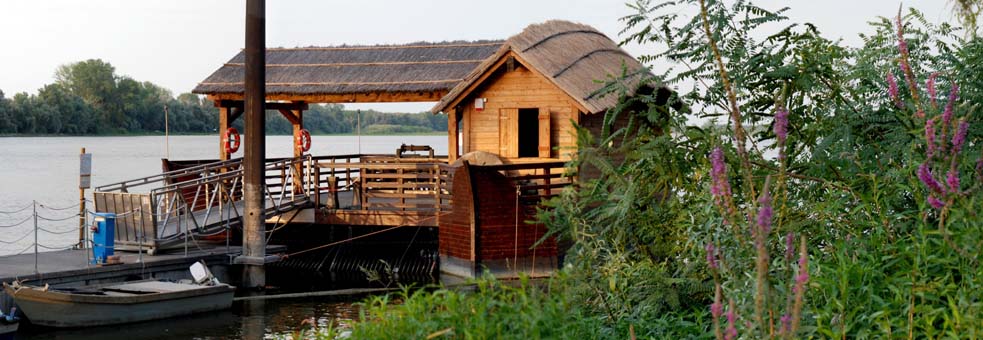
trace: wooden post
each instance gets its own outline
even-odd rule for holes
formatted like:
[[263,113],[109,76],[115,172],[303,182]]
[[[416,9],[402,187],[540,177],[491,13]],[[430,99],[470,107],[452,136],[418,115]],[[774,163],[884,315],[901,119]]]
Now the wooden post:
[[[78,249],[85,249],[86,245],[85,243],[86,235],[85,231],[86,227],[86,216],[85,187],[80,182],[79,191],[79,240]],[[80,152],[81,156],[86,153],[86,149],[83,147]]]
[[458,110],[452,110],[448,114],[448,162],[454,162],[458,157],[459,152],[458,141],[458,134],[459,134],[457,114],[458,114]]
[[265,41],[265,0],[246,0],[245,73],[244,109],[245,113],[245,155],[243,163],[244,173],[244,198],[245,208],[242,259],[238,262],[245,264],[242,283],[248,289],[263,288],[265,285],[265,250],[266,246],[265,231],[264,167],[265,163]]
[[229,119],[230,113],[229,115],[230,107],[219,107],[219,126],[218,130],[219,134],[219,161],[229,160],[230,156],[226,151],[225,146],[225,140],[226,132],[230,124]]
[[[295,117],[295,121],[292,122],[293,128],[294,144],[293,151],[295,159],[303,156],[304,152],[301,143],[301,131],[303,128],[303,111],[299,109],[295,110],[291,110],[290,113]],[[303,171],[299,165],[294,167],[293,182],[294,193],[301,193],[303,185]]]

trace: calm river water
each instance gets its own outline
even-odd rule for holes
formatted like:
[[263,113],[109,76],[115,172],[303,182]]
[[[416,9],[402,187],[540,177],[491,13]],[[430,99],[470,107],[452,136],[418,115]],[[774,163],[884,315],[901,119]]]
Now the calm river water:
[[[172,136],[169,140],[169,150],[165,150],[165,138],[161,136],[134,137],[0,137],[0,255],[33,252],[33,202],[37,202],[38,225],[47,231],[38,233],[38,244],[53,249],[64,248],[77,242],[78,180],[80,148],[85,147],[92,155],[93,187],[160,173],[161,159],[169,155],[169,159],[213,159],[218,157],[218,136]],[[258,324],[266,338],[287,335],[300,328],[303,320],[311,320],[321,325],[337,320],[349,320],[357,314],[350,301],[326,298],[277,300],[250,306],[237,303],[231,311],[205,316],[197,316],[118,327],[87,329],[83,331],[60,331],[32,330],[18,338],[31,339],[74,339],[78,338],[107,339],[232,339],[244,337],[244,330]],[[316,155],[364,153],[392,154],[402,143],[433,146],[437,154],[446,154],[448,140],[443,136],[314,136],[310,153]],[[292,136],[269,136],[267,140],[267,157],[288,157],[292,155]],[[244,150],[240,149],[233,157],[241,157]]]

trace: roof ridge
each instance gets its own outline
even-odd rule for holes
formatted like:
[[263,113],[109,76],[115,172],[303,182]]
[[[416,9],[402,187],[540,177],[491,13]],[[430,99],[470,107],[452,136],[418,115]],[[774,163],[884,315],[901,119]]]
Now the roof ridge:
[[[431,61],[411,61],[389,62],[363,62],[341,63],[305,63],[289,64],[285,63],[281,64],[273,64],[267,63],[265,67],[330,67],[353,66],[380,66],[403,65],[428,65],[457,64],[480,63],[484,61],[484,59],[478,60],[474,59],[468,60],[453,60]],[[231,63],[226,63],[222,66],[240,67],[244,67],[244,63]]]
[[425,48],[472,47],[485,46],[496,46],[501,45],[506,41],[502,40],[495,41],[479,42],[470,43],[466,42],[440,43],[427,44],[415,43],[400,45],[396,44],[392,45],[354,46],[320,46],[298,47],[288,48],[290,47],[268,47],[267,51],[277,52],[282,51],[299,51],[308,50],[312,51],[347,50],[367,50],[390,49]]

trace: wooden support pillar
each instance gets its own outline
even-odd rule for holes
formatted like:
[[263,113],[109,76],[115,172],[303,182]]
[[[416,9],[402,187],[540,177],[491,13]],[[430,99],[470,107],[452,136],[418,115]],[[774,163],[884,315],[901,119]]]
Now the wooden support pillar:
[[245,263],[242,284],[247,289],[263,288],[265,284],[265,252],[266,248],[265,215],[265,130],[265,24],[265,0],[246,0],[245,72],[244,110],[245,114],[245,152],[243,165],[244,171],[243,181],[245,208],[243,239],[243,252],[239,263]]
[[293,153],[295,158],[302,156],[304,152],[299,142],[300,138],[300,132],[303,128],[303,110],[292,110],[287,112],[296,119],[291,121],[293,128],[294,144]]
[[219,160],[223,161],[230,159],[231,155],[226,152],[225,144],[226,132],[229,127],[231,123],[230,118],[229,120],[231,108],[227,107],[219,107],[219,125],[218,129],[219,135]]
[[453,162],[457,159],[459,154],[458,139],[459,134],[458,123],[458,110],[452,109],[448,114],[448,152],[449,162]]

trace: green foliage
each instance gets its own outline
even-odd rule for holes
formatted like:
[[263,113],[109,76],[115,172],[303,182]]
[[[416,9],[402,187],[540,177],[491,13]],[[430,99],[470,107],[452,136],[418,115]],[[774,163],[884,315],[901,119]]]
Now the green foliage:
[[[175,99],[170,91],[150,82],[141,82],[125,76],[116,75],[114,66],[98,58],[60,66],[56,72],[56,83],[46,85],[35,95],[19,93],[9,100],[0,91],[0,135],[16,134],[21,135],[49,134],[60,135],[116,134],[129,133],[163,133],[165,129],[165,107],[167,111],[167,128],[173,133],[214,133],[218,125],[218,110],[211,101],[190,93],[182,93]],[[344,109],[341,104],[312,105],[305,113],[305,128],[316,134],[345,134],[356,133],[358,116],[360,115],[364,134],[382,134],[443,132],[447,130],[446,116],[423,113],[416,114],[382,113],[373,111],[359,112]],[[292,125],[275,110],[267,113],[267,130],[269,134],[292,134]],[[241,118],[232,124],[241,130],[243,122]]]
[[[530,337],[555,323],[571,324],[589,338],[725,338],[726,317],[714,318],[709,311],[711,303],[729,302],[720,308],[734,313],[736,338],[983,338],[983,283],[978,255],[983,251],[983,223],[978,211],[983,198],[983,160],[980,142],[983,131],[978,105],[983,99],[983,47],[979,39],[964,40],[952,25],[930,23],[917,10],[873,21],[861,47],[851,48],[823,38],[815,26],[788,24],[781,11],[771,11],[741,0],[728,5],[715,0],[640,1],[631,5],[636,13],[625,18],[627,40],[653,45],[654,53],[644,58],[674,67],[649,83],[690,87],[675,98],[643,93],[633,96],[617,82],[609,82],[602,91],[622,97],[619,106],[606,113],[600,135],[579,129],[577,153],[569,168],[581,171],[578,185],[552,201],[539,217],[568,249],[562,274],[550,281],[549,295],[525,287],[535,303],[489,289],[447,298],[443,293],[404,293],[402,307],[376,301],[357,328],[378,330],[360,335],[422,337],[450,327],[455,337],[500,337],[502,325],[487,333],[486,320],[468,319],[481,309],[497,311],[501,303],[517,327],[508,331]],[[720,194],[708,155],[720,147],[726,169],[721,180],[733,189],[734,196]],[[772,193],[771,232],[762,233],[756,218],[762,213],[761,192]],[[789,110],[788,139],[782,143],[776,138],[774,113],[782,109]],[[917,173],[924,166],[941,186],[950,186],[948,172],[960,180],[959,188],[933,189]],[[962,120],[970,127],[961,153],[953,151],[953,138]],[[961,85],[950,122],[945,119],[946,104],[953,84]],[[886,75],[892,72],[900,86],[897,97],[889,91]],[[802,322],[789,333],[781,317]],[[539,315],[516,305],[525,303],[547,311]],[[927,79],[936,72],[934,97],[929,95]],[[705,4],[707,29],[701,15],[687,16]],[[555,303],[569,310],[567,315],[552,315]],[[426,323],[421,314],[452,322]],[[788,240],[802,255],[786,253]],[[935,125],[935,133],[926,135],[927,121]],[[386,329],[401,329],[403,333],[382,333]],[[721,70],[726,71],[731,85],[726,85]],[[934,136],[937,144],[930,146],[927,136]],[[720,63],[710,42],[716,42]],[[704,245],[715,244],[709,255]]]

